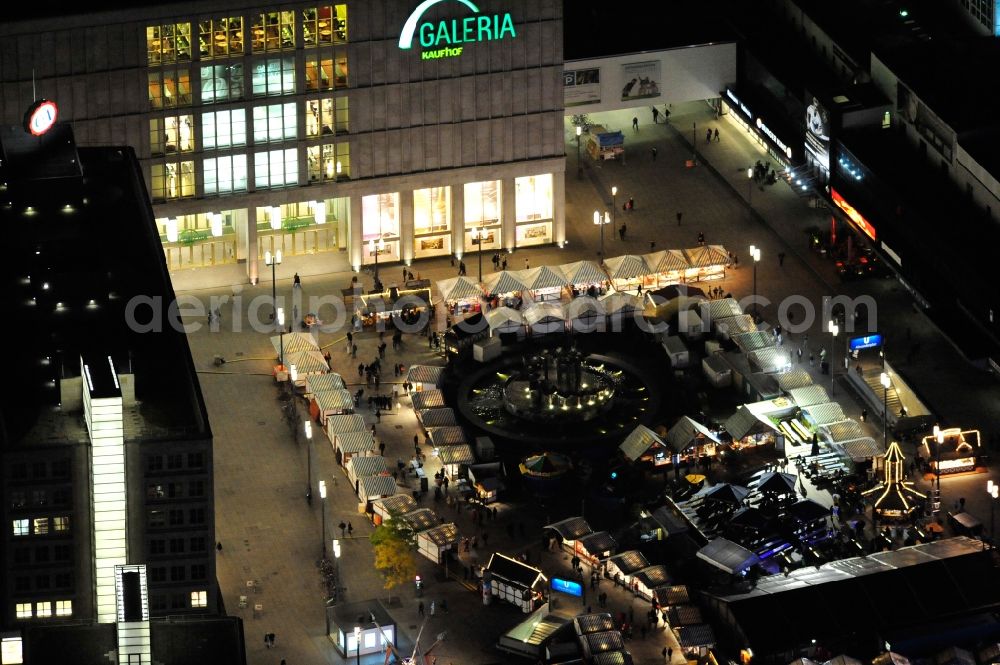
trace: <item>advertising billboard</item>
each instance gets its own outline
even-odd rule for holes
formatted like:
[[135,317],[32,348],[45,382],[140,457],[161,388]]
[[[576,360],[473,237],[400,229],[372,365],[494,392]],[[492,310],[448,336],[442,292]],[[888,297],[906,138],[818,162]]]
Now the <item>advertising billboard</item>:
[[564,106],[568,107],[601,102],[600,73],[600,68],[564,71]]
[[631,63],[622,65],[622,79],[624,83],[622,91],[621,101],[628,101],[646,98],[660,97],[659,87],[661,79],[660,61],[646,61],[648,62]]
[[835,189],[831,188],[831,197],[833,201],[845,214],[854,224],[858,228],[869,237],[873,240],[876,240],[876,231],[874,226],[858,211],[841,196]]
[[813,164],[820,167],[828,173],[830,169],[830,116],[826,110],[814,96],[806,111],[806,128],[805,147],[808,161]]

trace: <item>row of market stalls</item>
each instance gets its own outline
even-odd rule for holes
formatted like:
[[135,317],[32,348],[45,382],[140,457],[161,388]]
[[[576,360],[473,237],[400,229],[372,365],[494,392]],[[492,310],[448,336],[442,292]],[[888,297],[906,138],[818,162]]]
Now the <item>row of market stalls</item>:
[[602,265],[592,261],[579,261],[559,266],[544,266],[532,269],[498,271],[488,276],[481,284],[465,275],[437,282],[438,291],[452,315],[457,317],[481,311],[484,300],[488,298],[496,303],[495,307],[506,306],[520,309],[520,304],[526,302],[547,302],[572,299],[581,295],[600,296],[612,291],[638,291],[640,286],[644,289],[656,289],[674,284],[691,283],[723,278],[730,261],[729,252],[721,245],[707,245],[685,250],[668,250],[639,255],[626,255],[609,258]]
[[406,528],[415,535],[418,553],[436,563],[442,563],[445,559],[448,551],[455,547],[460,538],[457,526],[452,522],[445,522],[432,509],[419,507],[415,499],[409,494],[394,494],[373,501],[374,520],[377,525],[397,518]]
[[611,292],[596,298],[581,297],[566,303],[554,302],[542,302],[530,303],[520,310],[505,306],[490,310],[484,316],[491,336],[514,334],[519,340],[527,335],[541,335],[565,331],[588,332],[607,329],[616,329],[626,320],[630,319],[643,310],[643,299],[638,295],[619,292]]

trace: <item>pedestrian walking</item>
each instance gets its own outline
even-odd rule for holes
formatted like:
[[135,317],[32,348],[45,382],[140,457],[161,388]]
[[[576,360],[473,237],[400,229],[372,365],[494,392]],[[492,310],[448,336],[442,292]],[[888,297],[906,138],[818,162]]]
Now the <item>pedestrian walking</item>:
[[682,214],[684,214],[680,211],[679,210],[676,214],[677,225],[681,227],[682,219]]
[[711,142],[712,136],[712,131],[709,127],[706,131],[706,143],[707,143]]
[[668,663],[668,648],[664,647],[662,651],[662,655],[664,659],[664,663]]
[[425,616],[425,607],[423,602],[422,601],[418,603],[418,614],[421,618]]
[[356,358],[357,356],[358,347],[357,344],[352,344],[351,353],[352,353],[352,357]]
[[506,270],[507,266],[507,259],[505,256],[502,260],[501,265],[501,270]]
[[353,527],[350,521],[349,521],[347,525],[347,531],[348,537],[352,537],[353,531]]
[[720,141],[720,137],[718,128],[715,128],[713,133],[713,137],[715,142],[719,142]]
[[626,225],[623,223],[619,229],[619,234],[621,242],[622,241],[624,241],[627,229]]
[[301,286],[301,282],[299,274],[296,272],[293,277],[293,287],[299,287]]
[[652,161],[656,162],[657,153],[657,149],[655,146],[651,148]]
[[341,521],[338,525],[338,528],[341,530],[342,538],[345,537],[346,530],[346,526],[345,522]]
[[868,414],[868,412],[867,408],[863,408],[861,412],[861,420],[862,422],[866,422]]
[[653,120],[654,124],[657,124],[659,115],[659,111],[655,106],[653,107],[652,108],[652,112]]
[[525,270],[526,270],[530,269],[530,265],[529,260],[526,256],[524,262]]
[[639,122],[637,117],[633,117],[632,124],[634,131],[637,132],[639,131]]
[[265,633],[264,639],[264,643],[266,648],[270,648],[270,635],[269,633]]
[[434,617],[436,608],[436,603],[435,601],[431,601],[430,608],[430,616]]
[[464,261],[460,260],[459,262],[458,271],[458,275],[461,276],[465,276],[466,274],[466,266],[464,263]]
[[699,244],[703,246],[705,243],[705,236],[703,232],[699,232],[697,235],[697,240]]
[[783,264],[785,257],[785,253],[780,251],[777,255],[779,262],[779,267],[783,266]]

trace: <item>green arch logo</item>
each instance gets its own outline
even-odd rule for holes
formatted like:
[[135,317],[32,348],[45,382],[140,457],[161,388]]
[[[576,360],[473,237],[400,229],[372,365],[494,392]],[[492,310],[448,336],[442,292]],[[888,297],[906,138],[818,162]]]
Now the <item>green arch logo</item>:
[[[404,25],[398,44],[399,49],[410,49],[412,46],[413,37],[419,22],[425,12],[433,6],[446,0],[424,0],[424,2],[420,3],[408,18]],[[479,13],[478,7],[469,0],[456,0],[463,4],[475,13]]]

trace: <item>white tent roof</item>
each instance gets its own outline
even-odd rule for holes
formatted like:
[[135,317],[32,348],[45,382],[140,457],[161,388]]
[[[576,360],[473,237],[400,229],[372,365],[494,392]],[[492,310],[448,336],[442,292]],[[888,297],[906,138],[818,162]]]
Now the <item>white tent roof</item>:
[[760,560],[754,553],[738,544],[723,538],[716,538],[696,552],[698,557],[730,574],[737,574],[749,568]]
[[712,316],[712,322],[716,329],[721,332],[727,334],[731,337],[738,334],[752,332],[756,332],[757,328],[750,315],[744,315],[726,316],[722,318],[715,318],[714,313],[710,308],[710,313]]
[[652,272],[657,273],[662,273],[683,270],[691,267],[687,259],[681,250],[672,249],[663,251],[654,252],[642,255]]
[[563,306],[560,304],[549,302],[543,302],[541,303],[535,303],[524,310],[523,315],[525,323],[530,326],[546,320],[554,320],[565,321],[566,317]]
[[790,354],[785,348],[777,347],[766,347],[751,352],[747,354],[748,359],[751,363],[751,367],[758,367],[760,372],[769,373],[778,373],[786,370],[791,362]]
[[483,284],[484,292],[491,294],[504,294],[514,292],[519,292],[528,288],[527,283],[522,280],[522,276],[519,272],[507,271],[500,271],[488,275]]
[[811,385],[806,387],[796,388],[789,391],[791,399],[801,408],[830,402],[830,398],[824,387],[819,385]]
[[779,375],[776,378],[779,386],[783,391],[788,392],[793,389],[805,387],[813,384],[812,378],[810,374],[803,370],[793,370]]
[[336,434],[337,447],[342,453],[355,454],[367,451],[374,451],[375,447],[375,442],[371,431],[356,431],[340,432]]
[[465,276],[460,276],[454,278],[443,280],[437,282],[437,288],[444,300],[450,301],[474,298],[482,295],[482,290],[477,282]]
[[388,467],[385,458],[379,455],[369,456],[359,456],[355,455],[348,461],[348,465],[355,477],[360,478],[379,475],[388,473]]
[[569,283],[564,275],[558,267],[554,268],[546,266],[542,266],[536,268],[520,271],[522,281],[532,290],[537,289],[559,287],[565,286]]
[[568,319],[591,319],[595,317],[603,318],[605,315],[605,306],[595,298],[587,296],[582,296],[574,299],[565,305],[565,314]]
[[[368,498],[375,497],[389,497],[395,495],[399,489],[394,479],[390,476],[377,475],[365,477],[359,479],[359,494],[364,497]],[[367,458],[351,458],[354,459],[369,459]]]
[[299,351],[291,354],[285,353],[285,359],[286,365],[290,366],[294,365],[299,375],[314,375],[325,374],[329,372],[329,367],[322,353],[317,349]]
[[724,266],[728,265],[729,261],[727,250],[721,245],[706,245],[683,250],[684,255],[686,256],[691,267],[703,268],[713,266]]
[[463,429],[458,426],[434,427],[430,432],[430,436],[432,443],[435,447],[455,445],[466,443],[468,440]]
[[718,323],[720,319],[741,315],[743,314],[736,300],[732,298],[725,298],[723,299],[709,301],[706,306],[708,307],[712,320]]
[[605,261],[608,276],[612,279],[631,279],[647,275],[654,272],[647,264],[643,256],[637,255],[624,255],[610,258]]
[[417,417],[421,424],[426,428],[454,426],[457,425],[454,410],[450,408],[433,408],[421,410],[417,412]]
[[724,429],[735,439],[742,439],[751,434],[763,433],[769,431],[777,431],[774,425],[768,420],[757,415],[753,410],[749,409],[745,406],[740,406],[737,410],[724,424]]
[[884,446],[870,437],[865,437],[858,439],[844,442],[837,444],[844,453],[854,461],[860,461],[885,454]]
[[318,350],[318,343],[311,334],[302,332],[294,332],[269,337],[277,357],[281,354],[282,347],[287,360],[289,354],[295,353],[301,351]]
[[512,325],[518,326],[523,324],[523,317],[520,311],[506,306],[491,310],[485,314],[488,325],[491,329],[495,329]]
[[322,411],[352,410],[354,405],[353,396],[346,390],[335,390],[325,390],[314,393],[313,397],[316,401]]
[[624,440],[620,445],[619,448],[628,460],[635,461],[639,459],[645,452],[651,448],[656,447],[666,448],[666,443],[651,429],[643,425],[638,425]]
[[327,432],[333,435],[345,432],[362,431],[369,431],[363,417],[359,414],[347,414],[333,415],[328,417],[326,423]]
[[715,443],[720,443],[718,437],[703,425],[687,416],[683,416],[667,431],[666,442],[674,452],[681,453],[691,446],[698,438],[704,438]]
[[775,346],[775,341],[773,336],[769,333],[761,331],[753,331],[734,334],[730,333],[730,338],[739,348],[742,353],[748,353],[763,348]]
[[584,260],[558,266],[569,284],[584,284],[601,283],[607,281],[607,276],[596,262]]
[[438,547],[444,547],[448,545],[456,543],[459,539],[457,526],[452,522],[440,524],[418,534],[418,538],[428,540]]
[[845,415],[840,405],[834,401],[822,404],[814,405],[802,409],[804,413],[810,421],[819,426],[838,422],[846,419]]
[[431,408],[445,407],[445,403],[442,391],[435,389],[433,390],[424,390],[416,392],[411,392],[412,405],[415,410],[421,410]]
[[476,460],[471,448],[468,444],[461,444],[442,447],[439,452],[439,458],[443,464],[473,464]]
[[313,393],[325,390],[341,390],[346,388],[341,375],[334,373],[328,373],[321,375],[315,375],[306,377],[306,393]]
[[641,311],[644,307],[643,299],[636,294],[620,292],[612,292],[600,297],[598,300],[603,304],[606,314],[613,314],[621,312]]
[[411,365],[407,372],[405,381],[416,383],[439,385],[444,368],[443,366],[420,365]]
[[391,515],[403,515],[417,509],[417,504],[410,494],[397,494],[376,500],[374,503],[381,506],[383,511]]
[[825,437],[832,443],[836,443],[865,438],[867,436],[862,427],[858,422],[852,419],[847,419],[842,421],[829,424],[822,426],[821,430]]

